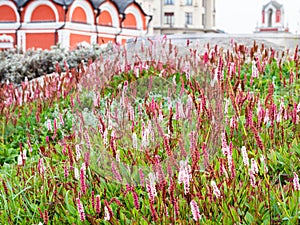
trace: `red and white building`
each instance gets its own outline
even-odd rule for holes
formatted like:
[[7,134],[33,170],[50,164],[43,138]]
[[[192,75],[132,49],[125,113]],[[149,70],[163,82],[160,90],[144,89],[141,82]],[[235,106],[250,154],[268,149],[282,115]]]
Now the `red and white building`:
[[256,32],[289,32],[288,28],[284,26],[284,9],[283,5],[274,0],[272,0],[262,7],[262,17],[261,24],[260,26],[256,28]]
[[49,49],[52,45],[60,44],[60,46],[68,49],[74,47],[81,42],[86,42],[90,44],[99,44],[106,43],[110,41],[124,44],[128,38],[143,36],[147,34],[147,29],[152,17],[145,13],[138,3],[133,0],[0,0],[0,48],[8,48],[16,46],[24,50],[31,48],[36,48]]

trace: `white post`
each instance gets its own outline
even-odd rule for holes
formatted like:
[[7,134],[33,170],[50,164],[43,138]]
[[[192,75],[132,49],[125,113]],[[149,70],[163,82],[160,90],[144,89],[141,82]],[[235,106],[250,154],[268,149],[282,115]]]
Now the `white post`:
[[26,50],[26,33],[23,31],[18,31],[17,36],[18,36],[17,39],[18,39],[17,41],[17,45],[20,50],[21,48],[24,53]]
[[66,49],[67,50],[69,49],[70,45],[70,32],[67,30],[59,30],[58,33],[58,42],[62,48]]

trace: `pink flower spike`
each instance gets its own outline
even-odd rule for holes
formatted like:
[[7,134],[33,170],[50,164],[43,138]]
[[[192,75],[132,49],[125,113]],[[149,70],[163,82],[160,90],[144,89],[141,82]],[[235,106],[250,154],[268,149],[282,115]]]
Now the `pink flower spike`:
[[213,188],[213,192],[216,197],[216,198],[220,198],[221,197],[221,193],[218,187],[217,186],[215,181],[211,181],[211,184]]
[[297,174],[294,172],[293,171],[294,177],[293,178],[293,182],[294,190],[299,191],[300,191],[299,179]]
[[55,117],[54,119],[53,123],[54,131],[55,135],[57,131],[57,121]]
[[255,188],[256,186],[256,180],[252,170],[249,170],[250,182],[251,186]]
[[138,209],[140,208],[139,201],[137,193],[133,190],[132,191],[132,196],[133,194],[135,208]]
[[64,126],[64,122],[62,114],[60,112],[59,117],[60,123],[63,127]]
[[64,164],[64,177],[67,178],[68,178],[69,174],[68,168],[66,162]]
[[157,194],[155,184],[156,177],[155,176],[153,173],[149,173],[149,177],[146,181],[146,187],[148,194],[150,202],[153,203],[154,201],[155,196],[157,196]]
[[122,182],[122,180],[123,180],[121,175],[118,170],[113,160],[111,163],[111,166],[112,172],[114,176],[118,182]]
[[77,209],[80,216],[80,220],[83,221],[85,221],[85,214],[83,206],[79,198],[76,198],[77,205]]
[[254,158],[251,158],[251,170],[255,176],[255,174],[258,174],[258,167],[257,163]]
[[181,160],[180,163],[180,170],[178,176],[178,182],[179,184],[183,183],[184,185],[184,193],[187,194],[189,193],[190,185],[190,181],[192,178],[191,172],[191,168],[189,164],[188,166],[188,162],[187,160],[185,161]]
[[92,191],[92,196],[91,198],[92,202],[92,206],[94,210],[95,207],[95,193],[96,192]]
[[105,214],[104,220],[107,221],[111,220],[110,219],[110,214],[108,208],[105,206],[104,210]]
[[47,125],[48,131],[52,131],[52,129],[51,120],[49,118],[47,121]]
[[85,180],[85,167],[82,166],[80,170],[80,186],[81,192],[83,195],[86,194],[87,188]]
[[96,213],[99,214],[100,212],[101,206],[100,195],[97,195],[96,198]]
[[222,152],[224,156],[227,156],[229,149],[226,139],[226,135],[225,132],[222,132],[221,136],[222,140]]
[[253,59],[252,64],[252,78],[257,78],[259,76],[259,72],[256,66],[256,63]]
[[249,160],[248,155],[246,149],[245,145],[244,147],[243,145],[241,149],[242,152],[243,162],[246,167],[249,167]]
[[43,158],[40,158],[38,162],[38,166],[37,166],[39,174],[43,177],[45,170],[44,165]]
[[201,219],[201,214],[200,216],[199,208],[197,204],[193,199],[190,203],[192,213],[193,217],[194,220],[197,221]]

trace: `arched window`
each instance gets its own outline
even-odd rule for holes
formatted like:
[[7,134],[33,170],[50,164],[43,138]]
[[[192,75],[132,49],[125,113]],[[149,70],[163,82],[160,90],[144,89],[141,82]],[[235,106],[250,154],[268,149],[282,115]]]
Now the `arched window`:
[[112,26],[112,18],[111,14],[108,11],[104,10],[106,11],[102,11],[100,15],[99,14],[98,24],[102,26]]
[[73,12],[72,17],[72,22],[83,23],[87,23],[87,17],[85,12],[84,9],[80,7],[76,7]]
[[143,14],[142,13],[140,9],[134,4],[132,4],[128,6],[125,11],[126,17],[123,23],[123,27],[139,30],[144,29],[146,29],[146,17],[141,15]]
[[123,26],[124,28],[137,29],[137,21],[135,17],[132,13],[128,13],[127,15],[126,13],[126,17],[123,23]]
[[272,17],[273,11],[274,10],[270,9],[268,11],[268,27],[272,27]]
[[41,6],[37,6],[32,13],[30,22],[55,22],[56,20],[55,14],[51,8],[49,6],[45,5],[39,5]]
[[87,24],[88,25],[92,25],[94,22],[94,16],[95,14],[91,5],[88,1],[79,0],[75,0],[71,5],[69,13],[69,21],[77,23]]
[[[113,4],[109,1],[107,1],[102,4],[101,4],[99,8],[101,12],[98,19],[98,24],[104,26],[111,26],[115,28],[119,27],[120,25],[120,21],[118,9],[116,8],[114,4]],[[112,25],[109,25],[110,24]]]
[[15,11],[10,6],[6,5],[0,5],[0,22],[15,22],[17,21],[17,17]]
[[35,22],[54,22],[59,21],[59,17],[57,9],[54,4],[50,1],[31,1],[25,11],[24,19],[24,23]]

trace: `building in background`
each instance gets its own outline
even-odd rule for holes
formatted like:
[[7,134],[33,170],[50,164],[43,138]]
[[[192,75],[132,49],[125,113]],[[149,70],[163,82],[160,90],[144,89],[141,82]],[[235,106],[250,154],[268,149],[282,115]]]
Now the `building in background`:
[[9,48],[13,46],[17,46],[24,50],[34,47],[37,48],[48,49],[53,45],[59,44],[66,49],[74,47],[80,42],[86,42],[90,44],[111,42],[125,43],[127,39],[134,37],[147,35],[148,30],[148,26],[152,16],[148,16],[137,2],[133,0],[0,0],[0,48]]
[[153,15],[153,20],[150,25],[149,29],[149,33],[154,35],[167,34],[197,34],[207,32],[216,32],[217,30],[215,24],[215,16],[216,12],[215,7],[215,0],[136,0],[141,6],[146,13],[146,14]]
[[274,0],[272,0],[262,7],[262,17],[261,24],[260,26],[256,28],[256,32],[277,32],[275,33],[282,32],[289,32],[289,28],[286,26],[284,26],[284,9],[283,5]]

